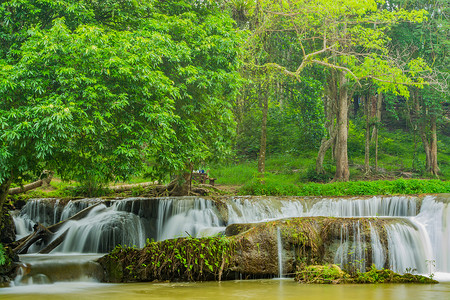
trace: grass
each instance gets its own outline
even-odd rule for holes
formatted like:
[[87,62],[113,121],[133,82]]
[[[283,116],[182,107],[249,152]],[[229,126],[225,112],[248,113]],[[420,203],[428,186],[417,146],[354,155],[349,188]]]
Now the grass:
[[[334,174],[335,169],[329,152],[325,158],[324,165],[326,172],[325,176],[317,176],[315,172],[315,159],[317,155],[315,151],[309,151],[296,156],[291,154],[268,156],[263,180],[257,170],[257,161],[247,161],[237,164],[221,165],[212,167],[211,173],[214,177],[218,178],[216,182],[223,185],[241,185],[240,194],[270,195],[316,195],[333,196],[356,195],[403,194],[432,193],[450,193],[450,137],[440,135],[438,143],[438,161],[441,172],[438,180],[425,171],[425,156],[420,142],[415,148],[413,136],[406,134],[400,130],[392,131],[383,130],[380,134],[379,145],[379,156],[378,160],[379,172],[366,175],[362,169],[364,165],[364,141],[357,135],[349,144],[350,182],[342,183],[329,183]],[[374,153],[371,153],[371,167],[374,165]],[[310,181],[318,181],[323,183],[316,183]],[[402,177],[411,177],[408,180]]]
[[264,183],[261,182],[261,179],[252,181],[246,184],[240,189],[239,194],[244,195],[256,195],[279,196],[289,195],[296,196],[349,196],[372,195],[392,195],[413,194],[436,193],[450,193],[450,181],[411,179],[399,179],[390,181],[386,180],[370,181],[360,181],[338,182],[323,184],[319,183],[287,184],[266,178]]

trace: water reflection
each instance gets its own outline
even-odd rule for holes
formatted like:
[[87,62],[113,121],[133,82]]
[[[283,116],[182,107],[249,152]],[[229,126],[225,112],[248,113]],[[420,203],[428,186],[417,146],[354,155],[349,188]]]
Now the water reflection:
[[33,285],[0,289],[0,299],[30,299],[37,300],[44,299],[48,300],[65,298],[65,300],[78,299],[106,299],[110,300],[119,299],[188,299],[212,299],[216,300],[227,299],[256,299],[260,300],[287,299],[318,300],[361,299],[368,300],[411,299],[438,300],[450,298],[450,282],[433,285],[419,285],[415,284],[407,285],[380,284],[370,285],[304,285],[298,284],[292,280],[249,280],[247,281],[209,282],[199,283],[146,283],[124,284],[104,284],[88,282],[79,282],[57,283],[50,285]]

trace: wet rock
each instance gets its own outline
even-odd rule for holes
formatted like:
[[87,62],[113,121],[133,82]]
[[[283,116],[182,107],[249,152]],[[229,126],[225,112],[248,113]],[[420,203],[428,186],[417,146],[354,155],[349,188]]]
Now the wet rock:
[[9,286],[10,282],[13,281],[16,276],[19,269],[18,263],[19,259],[17,255],[13,252],[11,248],[7,246],[6,247],[0,244],[0,253],[1,257],[0,266],[0,287],[5,286]]
[[15,236],[16,238],[15,232],[15,228],[13,219],[10,214],[3,214],[5,215],[1,216],[2,219],[0,223],[1,228],[0,233],[0,243],[7,244],[9,244],[15,241]]

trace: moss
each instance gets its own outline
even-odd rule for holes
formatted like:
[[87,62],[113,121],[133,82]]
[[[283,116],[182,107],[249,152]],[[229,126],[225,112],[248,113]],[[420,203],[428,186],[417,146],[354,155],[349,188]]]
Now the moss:
[[332,283],[334,284],[346,282],[350,279],[350,275],[341,270],[337,265],[331,264],[333,265],[313,265],[307,266],[300,270],[296,272],[295,280],[302,283],[314,283],[323,284]]
[[421,275],[405,274],[399,274],[387,269],[376,269],[374,265],[366,272],[358,272],[355,274],[350,274],[345,272],[335,265],[311,265],[297,271],[294,279],[300,283],[334,284],[343,283],[371,283],[369,284],[378,283],[420,283],[433,284],[438,282],[430,278]]

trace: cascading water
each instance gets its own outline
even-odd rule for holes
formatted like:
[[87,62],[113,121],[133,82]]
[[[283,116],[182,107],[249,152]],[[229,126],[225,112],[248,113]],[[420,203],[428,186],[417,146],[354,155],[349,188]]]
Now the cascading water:
[[341,237],[340,239],[341,241],[335,255],[334,262],[339,265],[351,271],[359,271],[364,272],[365,268],[365,250],[366,246],[365,242],[361,237],[361,230],[359,220],[351,224],[351,229],[346,226],[342,226],[340,233]]
[[[58,232],[67,232],[64,242],[51,253],[81,252],[86,253],[104,253],[110,251],[116,244],[144,246],[147,239],[161,240],[188,235],[195,237],[217,234],[230,224],[256,222],[292,217],[328,216],[349,218],[353,217],[376,218],[396,218],[384,227],[384,234],[380,228],[369,222],[369,229],[364,231],[359,221],[351,221],[342,229],[333,262],[343,265],[353,264],[363,271],[363,261],[372,261],[377,268],[389,267],[400,273],[415,269],[423,274],[429,272],[427,261],[435,263],[436,272],[450,273],[450,234],[449,229],[450,211],[449,207],[450,195],[443,195],[421,198],[404,196],[343,199],[313,198],[234,197],[230,198],[221,198],[219,202],[207,199],[192,197],[148,199],[144,198],[133,198],[110,200],[96,207],[83,219],[76,221],[69,221]],[[30,232],[37,221],[49,226],[52,222],[58,222],[91,205],[98,203],[101,199],[85,199],[71,201],[65,205],[60,200],[30,200],[15,219],[18,234],[23,236]],[[37,252],[46,245],[39,245],[29,250]]]
[[277,228],[277,241],[278,257],[279,275],[280,280],[282,277],[283,279],[283,248],[282,241],[281,232],[280,228]]
[[370,230],[371,243],[372,253],[372,261],[373,263],[376,267],[378,269],[384,268],[386,260],[386,258],[385,260],[386,254],[382,245],[380,239],[378,232],[373,226],[371,222],[369,222]]
[[109,208],[104,205],[99,205],[89,212],[88,216],[78,221],[68,221],[60,230],[60,232],[67,232],[64,243],[54,250],[57,252],[70,252],[93,253],[104,253],[110,251],[115,245],[124,244],[131,246],[137,246],[142,247],[145,243],[146,238],[145,234],[145,230],[139,217],[133,214],[115,210],[114,208]]
[[449,196],[442,196],[438,197],[426,196],[423,201],[420,212],[412,221],[419,226],[425,231],[425,234],[429,240],[431,254],[429,258],[429,264],[436,264],[436,271],[441,272],[450,273],[450,203]]
[[30,199],[22,209],[18,215],[15,215],[14,219],[16,227],[16,234],[20,237],[24,236],[32,232],[35,223],[42,223],[45,227],[67,219],[91,205],[98,203],[102,199],[84,199],[73,201],[69,201],[65,206],[64,202],[59,199]]
[[426,261],[430,259],[430,254],[428,250],[429,244],[426,240],[426,236],[421,234],[421,232],[409,224],[396,223],[388,225],[386,229],[389,248],[389,268],[399,272],[404,272],[411,269],[423,274],[427,272],[425,265]]

